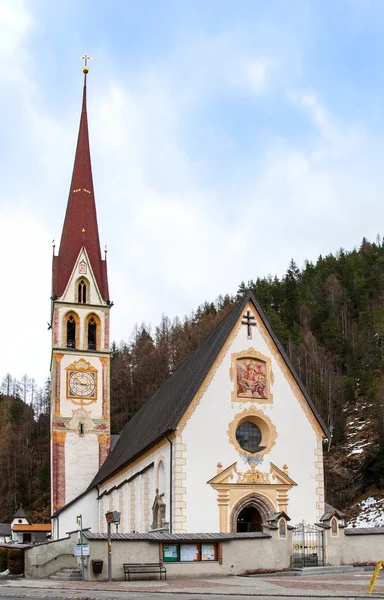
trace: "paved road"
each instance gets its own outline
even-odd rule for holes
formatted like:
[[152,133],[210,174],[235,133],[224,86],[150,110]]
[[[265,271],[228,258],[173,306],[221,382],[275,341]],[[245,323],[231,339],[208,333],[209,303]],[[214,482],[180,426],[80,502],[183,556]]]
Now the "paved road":
[[[49,580],[32,580],[28,579],[8,580],[0,580],[0,600],[25,600],[29,599],[66,600],[208,600],[242,600],[246,599],[261,600],[270,600],[276,598],[284,598],[306,600],[310,599],[327,600],[331,598],[342,598],[346,600],[359,600],[365,597],[371,573],[353,569],[352,571],[339,573],[313,573],[303,576],[290,576],[284,573],[267,576],[255,577],[188,578],[171,579],[167,581],[150,580],[126,582],[122,581],[111,582],[60,582]],[[379,577],[372,597],[384,599],[384,577]]]
[[[60,590],[38,590],[34,591],[30,590],[0,590],[0,599],[9,600],[25,600],[28,598],[38,598],[42,600],[114,600],[131,598],[135,600],[223,600],[224,597],[230,600],[240,600],[255,599],[255,595],[228,595],[204,594],[171,594],[155,592],[141,593],[133,592],[119,592],[111,594],[111,592],[88,592],[88,594],[77,591],[68,596],[68,590],[58,591]],[[256,596],[257,600],[270,600],[272,596]],[[360,600],[365,596],[349,596],[347,600]],[[329,596],[316,596],[316,600],[329,600]],[[290,596],[288,600],[303,600],[303,596],[297,597]],[[283,597],[281,596],[275,596],[274,598]],[[374,594],[375,598],[379,597]]]

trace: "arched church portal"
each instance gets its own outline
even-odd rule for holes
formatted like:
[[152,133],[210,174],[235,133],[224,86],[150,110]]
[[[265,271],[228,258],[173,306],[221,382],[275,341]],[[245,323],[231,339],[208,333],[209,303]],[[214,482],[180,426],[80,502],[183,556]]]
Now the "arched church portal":
[[265,497],[255,494],[251,494],[243,498],[233,507],[230,522],[230,532],[249,532],[262,531],[262,523],[265,523],[274,511],[274,507],[272,505]]

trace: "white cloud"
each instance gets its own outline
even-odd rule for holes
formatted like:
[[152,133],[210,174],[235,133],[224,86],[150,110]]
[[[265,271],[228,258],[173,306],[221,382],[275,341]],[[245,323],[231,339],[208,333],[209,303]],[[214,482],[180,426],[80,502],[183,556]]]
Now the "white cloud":
[[244,66],[245,78],[249,85],[251,91],[257,94],[265,90],[268,75],[270,75],[271,67],[271,63],[269,59],[262,58],[258,58],[247,61]]
[[[220,173],[207,184],[201,175],[224,150],[218,142],[216,157],[210,156],[203,143],[193,154],[189,151],[187,123],[200,116],[196,108],[208,106],[212,110],[233,93],[253,100],[255,95],[272,94],[288,74],[283,68],[282,49],[248,48],[238,32],[214,36],[192,35],[166,59],[156,61],[156,69],[151,67],[113,79],[91,67],[88,84],[88,98],[91,148],[102,247],[107,241],[111,295],[115,303],[111,318],[113,338],[129,338],[134,322],[150,321],[155,327],[163,312],[171,316],[186,314],[206,299],[211,300],[221,293],[234,293],[240,281],[268,274],[283,273],[292,255],[300,265],[307,258],[357,244],[364,234],[374,240],[377,225],[384,217],[381,199],[382,177],[380,144],[366,131],[335,116],[315,91],[279,92],[287,110],[312,127],[304,127],[296,139],[277,133],[264,139],[262,148],[235,156],[224,181],[237,181],[227,190]],[[2,266],[1,280],[8,282],[22,275],[24,291],[10,303],[7,294],[0,299],[1,314],[8,314],[3,334],[8,343],[0,351],[3,374],[8,370],[18,377],[26,371],[43,381],[49,365],[49,334],[45,329],[49,314],[50,276],[50,240],[55,236],[59,241],[71,175],[80,109],[81,76],[75,84],[77,101],[55,113],[54,104],[43,110],[36,96],[35,82],[21,86],[22,77],[26,77],[24,58],[28,49],[28,32],[34,22],[22,3],[7,2],[6,18],[12,25],[9,40],[0,51],[1,58],[17,51],[19,75],[9,84],[24,91],[19,108],[25,123],[23,147],[28,149],[30,170],[23,180],[16,164],[9,173],[10,185],[16,178],[22,192],[12,197],[0,192],[0,219],[7,260]],[[371,204],[369,221],[365,220],[368,200]],[[244,176],[235,180],[239,164]]]
[[1,210],[1,242],[3,258],[0,262],[0,280],[2,284],[1,302],[2,326],[0,352],[1,376],[9,372],[19,379],[26,372],[42,384],[49,371],[49,358],[50,334],[47,330],[47,323],[50,319],[50,282],[47,278],[52,260],[50,251],[49,236],[38,215],[21,209]]
[[0,0],[0,81],[9,83],[20,81],[25,78],[26,71],[29,61],[23,46],[26,35],[33,25],[33,21],[31,15],[27,12],[24,0]]

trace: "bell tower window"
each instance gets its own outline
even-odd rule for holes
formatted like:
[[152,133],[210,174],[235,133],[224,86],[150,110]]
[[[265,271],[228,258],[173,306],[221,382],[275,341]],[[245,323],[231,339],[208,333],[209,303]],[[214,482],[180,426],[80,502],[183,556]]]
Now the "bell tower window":
[[67,323],[67,348],[75,348],[76,346],[76,322],[73,316],[72,315],[68,318]]
[[87,300],[87,285],[84,279],[82,279],[78,284],[78,302],[81,303],[85,304]]
[[94,317],[91,317],[88,322],[88,349],[91,350],[96,350],[97,332],[97,325],[95,320]]

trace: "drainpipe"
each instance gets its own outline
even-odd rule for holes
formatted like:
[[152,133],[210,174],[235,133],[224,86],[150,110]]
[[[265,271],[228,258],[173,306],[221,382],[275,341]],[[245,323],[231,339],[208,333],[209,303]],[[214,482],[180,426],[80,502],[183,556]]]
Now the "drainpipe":
[[173,474],[173,443],[170,439],[166,433],[165,436],[168,441],[170,445],[170,484],[169,488],[170,494],[169,508],[170,510],[169,529],[169,533],[172,534],[173,530],[173,480],[172,482]]

